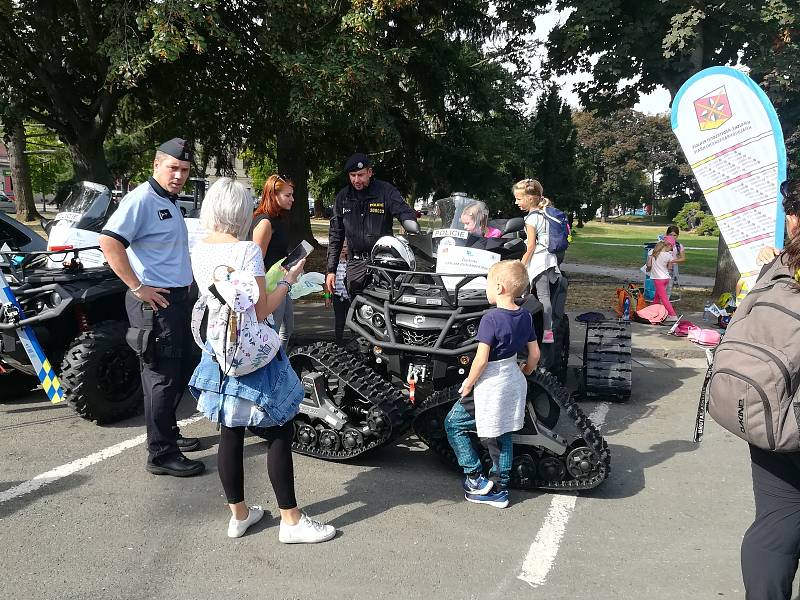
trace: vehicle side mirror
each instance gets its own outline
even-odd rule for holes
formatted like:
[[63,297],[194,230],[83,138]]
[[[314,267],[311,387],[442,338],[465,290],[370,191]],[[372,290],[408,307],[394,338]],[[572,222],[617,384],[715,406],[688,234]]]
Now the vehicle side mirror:
[[504,235],[521,231],[524,229],[524,218],[520,217],[515,217],[507,220],[502,230],[502,234]]
[[54,223],[54,220],[50,220],[42,218],[40,221],[41,228],[46,232],[44,233],[49,234],[52,227]]

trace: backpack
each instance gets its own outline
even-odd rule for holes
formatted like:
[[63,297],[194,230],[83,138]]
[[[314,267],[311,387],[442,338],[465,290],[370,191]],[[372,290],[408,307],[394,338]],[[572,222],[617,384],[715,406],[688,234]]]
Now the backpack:
[[213,281],[207,293],[200,296],[192,309],[191,329],[196,344],[204,351],[212,355],[219,366],[221,372],[220,383],[225,375],[237,377],[251,373],[268,364],[281,348],[281,343],[277,332],[266,320],[258,322],[255,307],[259,297],[259,289],[252,274],[226,265],[220,265],[214,270]]
[[569,245],[569,228],[567,216],[560,210],[552,206],[547,206],[542,212],[548,223],[548,244],[547,249],[549,253],[554,254],[565,252]]
[[736,310],[717,349],[702,389],[695,434],[696,442],[701,439],[705,409],[724,428],[759,448],[779,452],[800,451],[800,398],[795,398],[800,380],[797,369],[800,364],[800,295],[785,261],[785,255],[780,255],[766,270]]
[[626,297],[630,299],[630,308],[631,314],[644,308],[647,306],[638,286],[630,282],[625,288],[620,287],[616,289],[615,298],[613,308],[618,317],[622,318],[624,310],[624,301]]

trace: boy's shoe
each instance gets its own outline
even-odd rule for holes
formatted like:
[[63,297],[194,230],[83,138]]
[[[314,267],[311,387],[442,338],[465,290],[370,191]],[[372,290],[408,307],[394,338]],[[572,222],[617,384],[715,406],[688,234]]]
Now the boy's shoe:
[[336,532],[334,527],[311,519],[303,513],[298,523],[294,525],[289,525],[281,520],[279,531],[279,541],[283,543],[314,543],[323,542],[331,539],[335,536]]
[[505,508],[509,505],[508,490],[501,490],[499,491],[494,491],[484,495],[470,494],[469,493],[465,494],[465,499],[470,502],[474,503],[485,504],[498,508]]
[[542,343],[550,344],[554,343],[554,334],[552,329],[550,330],[545,330],[543,333],[542,339]]
[[243,520],[238,520],[231,517],[229,522],[227,534],[229,538],[238,538],[244,535],[244,534],[249,527],[261,520],[264,515],[264,510],[259,506],[250,506],[248,516]]
[[466,476],[463,482],[463,489],[466,494],[479,495],[484,495],[491,491],[493,486],[493,482],[485,477],[481,474],[478,474],[478,476],[474,478]]

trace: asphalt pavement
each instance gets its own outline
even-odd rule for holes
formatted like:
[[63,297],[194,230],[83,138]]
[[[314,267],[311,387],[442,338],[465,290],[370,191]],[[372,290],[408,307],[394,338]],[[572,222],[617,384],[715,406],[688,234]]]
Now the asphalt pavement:
[[[205,475],[187,479],[154,476],[144,472],[143,420],[140,416],[104,428],[82,420],[67,406],[49,404],[41,391],[0,403],[0,536],[4,550],[0,562],[4,597],[11,599],[63,599],[238,598],[242,599],[463,598],[631,599],[744,598],[739,571],[739,544],[753,512],[747,446],[709,420],[704,441],[699,447],[691,442],[697,399],[705,368],[704,353],[686,341],[667,337],[664,328],[636,326],[634,337],[634,386],[632,398],[626,403],[581,402],[582,409],[596,419],[612,450],[612,475],[600,488],[578,495],[512,491],[512,505],[503,511],[464,502],[458,474],[446,468],[414,436],[349,463],[326,462],[295,455],[297,497],[305,511],[338,527],[336,539],[317,546],[289,546],[278,543],[278,510],[264,468],[265,444],[249,436],[245,446],[246,500],[264,505],[268,516],[238,541],[225,537],[228,513],[216,471],[217,432],[209,422],[199,418],[182,427],[185,435],[200,436],[204,449],[192,455],[208,465]],[[325,336],[332,325],[332,315],[316,304],[296,305],[297,340],[306,343]],[[574,322],[571,364],[579,366],[582,350],[581,326]],[[195,419],[188,394],[178,410],[181,419]]]

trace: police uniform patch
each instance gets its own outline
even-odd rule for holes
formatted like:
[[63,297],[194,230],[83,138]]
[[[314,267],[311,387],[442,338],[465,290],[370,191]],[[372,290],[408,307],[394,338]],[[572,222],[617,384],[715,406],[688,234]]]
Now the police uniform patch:
[[172,217],[172,215],[169,209],[159,209],[158,211],[158,215],[159,219],[163,221],[164,220],[173,218]]
[[384,204],[381,202],[371,202],[369,205],[369,212],[373,214],[382,214],[385,212],[384,208]]

